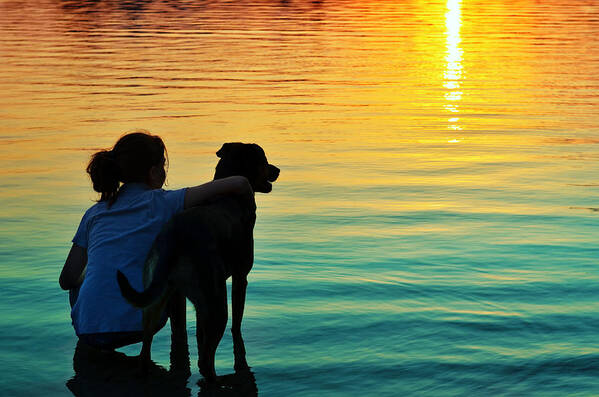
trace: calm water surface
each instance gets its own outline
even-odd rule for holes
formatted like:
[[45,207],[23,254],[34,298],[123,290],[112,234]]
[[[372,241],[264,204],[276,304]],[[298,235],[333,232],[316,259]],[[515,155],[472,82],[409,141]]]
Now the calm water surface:
[[[95,198],[83,168],[95,149],[112,145],[121,133],[141,127],[163,136],[170,152],[169,189],[192,185],[212,179],[216,151],[224,141],[259,142],[283,172],[272,193],[258,197],[255,268],[251,275],[244,327],[248,357],[260,396],[532,395],[599,395],[599,287],[597,227],[599,200],[599,4],[593,1],[485,1],[479,0],[373,1],[122,1],[0,0],[0,367],[1,396],[71,395],[67,382],[82,395],[102,394],[111,382],[84,383],[73,371],[76,338],[70,324],[67,297],[56,281],[81,215]],[[198,395],[193,310],[188,308],[193,376],[171,395]],[[231,339],[227,331],[217,355],[217,372],[228,375],[233,367]],[[163,330],[154,343],[153,356],[158,365],[169,368],[169,331]],[[137,355],[139,344],[122,351]],[[109,393],[120,396],[118,383]]]

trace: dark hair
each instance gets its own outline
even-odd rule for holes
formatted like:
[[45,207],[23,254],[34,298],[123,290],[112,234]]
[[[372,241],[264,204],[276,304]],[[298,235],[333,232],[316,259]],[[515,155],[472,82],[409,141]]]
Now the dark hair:
[[167,157],[165,145],[160,137],[146,132],[139,131],[123,135],[110,150],[101,150],[93,155],[86,169],[93,183],[93,189],[101,194],[100,201],[108,201],[109,206],[113,204],[117,197],[120,182],[147,182],[148,175],[152,166],[160,166],[166,163]]

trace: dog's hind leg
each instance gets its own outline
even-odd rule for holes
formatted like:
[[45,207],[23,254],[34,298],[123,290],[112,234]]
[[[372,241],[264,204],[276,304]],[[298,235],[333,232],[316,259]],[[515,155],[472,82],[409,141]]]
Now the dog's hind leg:
[[148,373],[151,361],[151,346],[153,338],[153,333],[149,330],[144,330],[143,337],[142,349],[140,354],[141,366],[141,371],[143,375],[147,375]]
[[151,346],[154,334],[158,332],[165,323],[164,314],[173,291],[172,287],[168,287],[163,293],[160,299],[156,301],[151,305],[145,308],[143,314],[143,340],[142,349],[140,354],[142,373],[147,374],[151,360]]
[[171,352],[170,356],[171,362],[171,370],[175,370],[180,372],[190,374],[189,352],[186,327],[186,298],[181,292],[175,292],[171,297],[169,301],[169,315],[171,331]]
[[224,278],[217,287],[217,292],[207,303],[209,306],[206,311],[207,316],[204,322],[204,330],[202,350],[198,364],[201,373],[208,382],[216,381],[215,362],[215,356],[216,350],[225,330],[228,317],[227,306],[227,302],[226,283]]

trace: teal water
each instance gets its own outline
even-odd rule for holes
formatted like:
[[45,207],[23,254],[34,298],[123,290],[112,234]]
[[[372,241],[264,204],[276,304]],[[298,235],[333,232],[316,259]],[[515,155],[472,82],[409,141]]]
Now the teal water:
[[[599,290],[597,218],[599,118],[599,7],[595,2],[548,1],[488,2],[478,1],[259,1],[0,1],[0,314],[0,395],[12,396],[77,395],[200,395],[193,308],[187,307],[192,376],[177,387],[119,383],[117,373],[82,382],[72,363],[76,339],[70,323],[67,297],[56,282],[81,215],[95,198],[83,169],[94,149],[109,146],[125,131],[143,127],[164,137],[169,151],[169,189],[198,184],[211,179],[219,145],[228,141],[259,142],[282,173],[271,194],[258,196],[255,267],[251,274],[243,328],[248,358],[260,396],[538,395],[599,395]],[[226,332],[217,353],[217,373],[232,374],[233,358],[230,331]],[[168,327],[155,338],[152,356],[159,366],[169,369]],[[128,355],[139,354],[140,344],[122,349]]]

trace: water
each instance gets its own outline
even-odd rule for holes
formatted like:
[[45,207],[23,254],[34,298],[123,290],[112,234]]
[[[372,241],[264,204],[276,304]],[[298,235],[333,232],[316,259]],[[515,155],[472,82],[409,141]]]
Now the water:
[[[198,184],[211,179],[217,150],[224,141],[259,142],[282,173],[271,194],[259,196],[255,267],[251,274],[244,325],[246,346],[260,396],[534,395],[595,395],[599,393],[599,321],[596,223],[599,126],[599,6],[594,1],[486,2],[479,0],[381,1],[118,1],[0,1],[0,226],[1,394],[6,396],[71,395],[66,383],[80,387],[78,395],[100,394],[111,382],[77,383],[72,362],[76,339],[71,327],[66,296],[56,281],[81,215],[95,198],[83,169],[93,150],[112,145],[120,134],[141,127],[164,137],[170,154],[169,189]],[[199,394],[192,308],[188,307],[193,375],[178,388],[163,385],[174,395]],[[217,372],[231,374],[234,359],[228,330],[217,353]],[[162,367],[169,368],[168,330],[163,330],[153,344],[153,358]],[[117,382],[111,395],[138,395]],[[130,356],[139,353],[139,344],[122,350]]]

